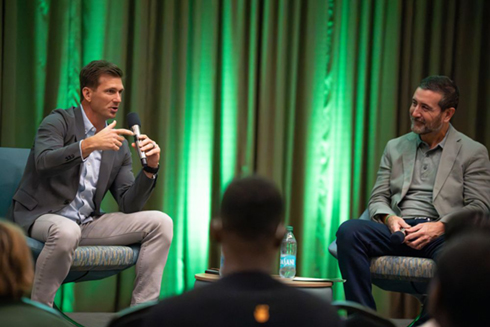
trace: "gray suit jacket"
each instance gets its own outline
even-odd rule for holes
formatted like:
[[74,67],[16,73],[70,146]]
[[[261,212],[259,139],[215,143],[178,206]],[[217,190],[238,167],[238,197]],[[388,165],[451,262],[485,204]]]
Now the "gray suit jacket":
[[[481,144],[471,139],[450,126],[438,169],[434,186],[432,201],[441,221],[446,222],[453,215],[464,211],[479,210],[486,212],[490,212],[490,164],[487,149]],[[369,203],[369,210],[372,220],[378,220],[377,215],[395,214],[401,216],[401,211],[398,205],[404,197],[409,189],[412,179],[417,148],[417,134],[412,132],[388,142],[381,160],[376,182]]]
[[[80,107],[73,107],[65,110],[56,109],[42,121],[37,133],[33,147],[30,152],[25,170],[18,189],[14,195],[12,206],[10,210],[10,218],[27,232],[37,218],[44,214],[58,211],[73,201],[78,189],[82,159],[79,147],[79,143],[85,136],[83,117]],[[141,172],[135,179],[132,170],[132,163],[130,150],[126,139],[119,151],[103,151],[102,156],[99,177],[94,198],[95,209],[94,216],[101,216],[100,205],[105,193],[110,190],[117,202],[121,211],[127,213],[140,211],[150,195],[152,190],[155,185],[156,179],[151,179]]]

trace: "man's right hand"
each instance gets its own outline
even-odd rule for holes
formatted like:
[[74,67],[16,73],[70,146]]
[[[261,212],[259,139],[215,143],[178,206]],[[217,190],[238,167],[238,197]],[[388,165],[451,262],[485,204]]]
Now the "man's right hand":
[[411,226],[407,224],[403,218],[393,215],[391,215],[387,220],[385,223],[391,232],[392,233],[399,231],[402,227],[403,228],[407,229],[411,227]]
[[132,131],[125,129],[115,129],[116,122],[115,120],[110,124],[103,129],[98,132],[94,135],[84,140],[81,145],[82,155],[84,159],[88,157],[93,151],[98,150],[109,150],[118,151],[121,146],[124,139],[123,135],[133,135]]

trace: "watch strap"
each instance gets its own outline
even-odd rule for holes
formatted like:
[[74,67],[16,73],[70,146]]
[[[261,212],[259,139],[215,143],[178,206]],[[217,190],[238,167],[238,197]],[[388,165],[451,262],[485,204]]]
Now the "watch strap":
[[159,170],[159,166],[155,168],[151,167],[150,167],[146,165],[146,166],[143,167],[143,170],[147,172],[152,174],[156,174]]

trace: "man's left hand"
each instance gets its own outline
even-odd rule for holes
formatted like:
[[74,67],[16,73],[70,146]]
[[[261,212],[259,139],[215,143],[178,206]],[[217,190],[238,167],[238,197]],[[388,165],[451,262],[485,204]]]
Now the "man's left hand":
[[444,234],[444,224],[441,222],[428,222],[418,224],[406,230],[406,235],[404,243],[410,247],[419,250],[425,247],[429,243],[433,241],[440,236]]
[[[141,134],[139,137],[139,146],[141,151],[145,152],[148,166],[152,168],[157,168],[159,164],[160,156],[160,148],[156,142],[152,140],[145,134]],[[144,172],[150,179],[154,175],[150,173],[145,171]],[[133,148],[137,148],[134,142],[132,144]]]

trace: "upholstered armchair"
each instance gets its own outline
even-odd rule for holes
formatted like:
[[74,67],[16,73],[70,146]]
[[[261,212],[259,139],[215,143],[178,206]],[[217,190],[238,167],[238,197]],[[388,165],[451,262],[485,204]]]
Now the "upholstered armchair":
[[[406,293],[413,295],[421,302],[422,306],[421,312],[415,321],[425,312],[425,300],[427,295],[429,283],[434,275],[435,269],[435,263],[432,259],[411,257],[395,256],[381,256],[372,258],[370,268],[372,279],[372,283],[384,290],[388,291]],[[337,258],[337,244],[335,240],[329,247],[329,251],[333,256]],[[359,219],[369,220],[370,219],[368,210],[366,209]]]
[[[63,283],[76,282],[100,279],[114,275],[127,268],[133,266],[136,262],[138,257],[140,245],[135,244],[128,246],[81,246],[76,249],[70,271]],[[0,147],[0,169],[1,173],[0,182],[0,217],[6,217],[7,212],[24,171],[29,153],[29,149],[14,148],[8,148]],[[45,244],[27,236],[27,242],[32,251],[33,257],[36,261]]]

